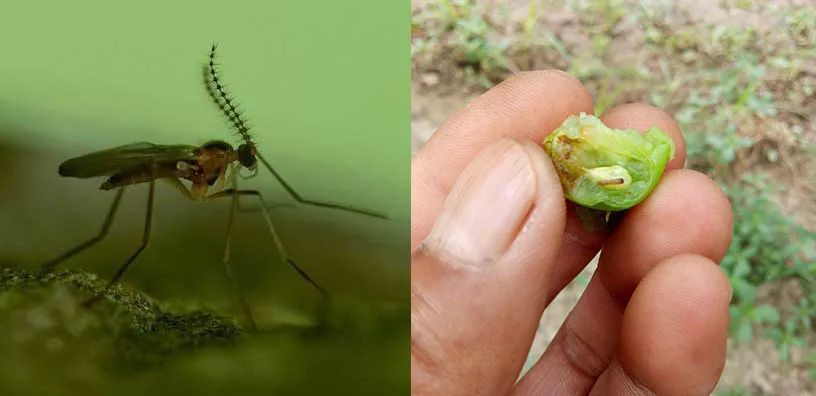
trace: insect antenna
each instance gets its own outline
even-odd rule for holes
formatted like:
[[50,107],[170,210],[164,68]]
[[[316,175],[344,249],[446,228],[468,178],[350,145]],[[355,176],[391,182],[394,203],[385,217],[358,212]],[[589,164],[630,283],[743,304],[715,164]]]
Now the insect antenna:
[[234,100],[234,98],[226,92],[226,87],[222,82],[219,76],[219,72],[215,67],[219,65],[215,62],[217,45],[213,44],[210,51],[208,61],[204,68],[205,85],[209,95],[244,141],[249,144],[253,144],[249,131],[251,127],[246,122],[242,116],[244,112],[238,110],[239,106]]

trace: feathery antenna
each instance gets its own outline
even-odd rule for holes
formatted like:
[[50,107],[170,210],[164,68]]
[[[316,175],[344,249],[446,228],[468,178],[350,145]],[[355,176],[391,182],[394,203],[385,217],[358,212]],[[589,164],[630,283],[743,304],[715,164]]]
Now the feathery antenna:
[[243,112],[238,111],[238,105],[234,103],[234,98],[227,93],[225,85],[221,82],[215,62],[216,51],[217,45],[213,44],[210,51],[208,62],[204,68],[205,83],[208,93],[213,101],[221,110],[224,115],[229,121],[244,141],[249,144],[253,144],[249,132],[250,128],[242,117]]

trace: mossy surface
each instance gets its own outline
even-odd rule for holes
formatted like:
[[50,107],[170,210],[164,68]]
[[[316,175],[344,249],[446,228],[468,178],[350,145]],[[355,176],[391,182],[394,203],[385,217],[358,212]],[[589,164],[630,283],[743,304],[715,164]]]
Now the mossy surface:
[[84,271],[64,270],[41,274],[20,268],[0,268],[0,352],[0,395],[34,394],[57,395],[232,394],[336,394],[338,390],[352,394],[408,394],[408,355],[407,308],[402,306],[366,306],[355,300],[338,296],[327,301],[325,321],[321,326],[286,323],[257,331],[244,331],[234,320],[194,307],[159,302],[137,289],[122,285],[113,287],[89,309],[82,304],[105,290],[106,280]]
[[[4,268],[0,274],[0,315],[7,317],[0,326],[0,331],[8,331],[12,334],[22,331],[29,333],[24,339],[35,340],[42,337],[53,344],[64,344],[67,338],[79,338],[90,337],[113,346],[109,357],[132,363],[156,362],[178,351],[206,344],[231,342],[241,336],[242,330],[233,320],[199,309],[176,312],[169,311],[156,301],[139,291],[118,285],[106,291],[104,282],[94,274],[73,270],[39,273],[20,268]],[[94,296],[102,297],[89,308],[82,306],[83,302]]]

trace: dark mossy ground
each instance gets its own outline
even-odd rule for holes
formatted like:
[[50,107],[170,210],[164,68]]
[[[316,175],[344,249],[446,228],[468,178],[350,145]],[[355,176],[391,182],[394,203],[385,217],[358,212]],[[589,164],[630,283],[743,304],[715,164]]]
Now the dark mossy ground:
[[[11,336],[22,330],[28,333],[23,339],[38,339],[55,345],[64,343],[63,338],[79,338],[90,336],[113,346],[111,357],[134,363],[159,361],[168,355],[181,350],[209,344],[230,342],[242,335],[242,330],[232,319],[201,310],[169,311],[156,301],[136,290],[117,285],[106,291],[106,283],[93,274],[74,270],[63,270],[46,273],[39,273],[20,268],[4,268],[0,274],[0,314],[6,318],[0,325],[0,331],[8,331]],[[95,296],[101,296],[90,308],[82,305]]]
[[181,393],[210,394],[408,394],[408,352],[407,313],[404,308],[367,308],[359,302],[338,298],[326,307],[329,311],[324,327],[284,325],[258,331],[244,331],[235,320],[197,307],[160,302],[129,286],[114,286],[90,308],[82,306],[88,299],[105,291],[106,280],[84,271],[63,270],[42,274],[19,268],[3,268],[0,272],[0,395],[38,395],[177,394]]

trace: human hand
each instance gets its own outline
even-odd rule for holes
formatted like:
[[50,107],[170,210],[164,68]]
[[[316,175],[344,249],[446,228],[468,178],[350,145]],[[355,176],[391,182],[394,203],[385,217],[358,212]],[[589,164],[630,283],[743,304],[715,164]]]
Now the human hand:
[[[462,395],[537,394],[710,394],[721,374],[725,360],[730,286],[716,263],[723,257],[731,238],[731,211],[728,201],[714,182],[700,173],[681,169],[685,159],[684,143],[678,125],[664,112],[643,104],[624,105],[607,111],[601,118],[609,127],[645,130],[654,125],[671,134],[677,151],[655,191],[644,201],[627,212],[611,234],[584,231],[572,205],[566,205],[557,175],[539,143],[569,115],[592,111],[592,97],[578,81],[561,72],[545,71],[521,74],[493,88],[447,121],[412,161],[412,393],[417,394]],[[585,292],[539,361],[517,382],[544,308],[593,257],[603,247],[597,270]]]

